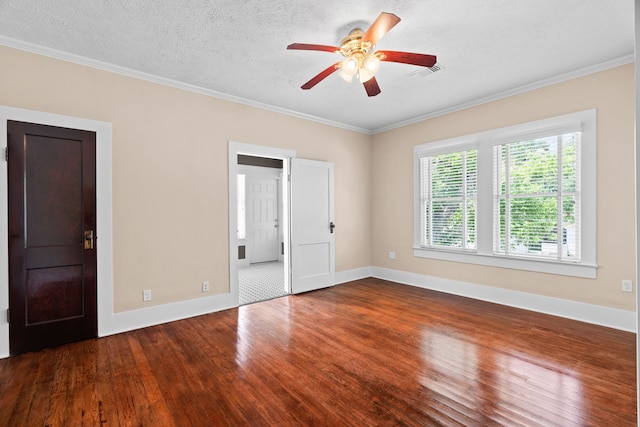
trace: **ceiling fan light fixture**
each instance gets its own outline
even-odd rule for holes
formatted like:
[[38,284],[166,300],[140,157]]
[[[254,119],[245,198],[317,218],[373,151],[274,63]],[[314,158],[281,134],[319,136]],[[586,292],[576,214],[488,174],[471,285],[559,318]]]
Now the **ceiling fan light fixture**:
[[374,55],[367,55],[363,61],[362,64],[362,68],[363,68],[369,72],[375,74],[377,71],[379,67],[380,63],[380,61],[378,57]]
[[361,66],[358,73],[360,82],[364,83],[368,81],[373,78],[379,67],[380,63],[379,58],[373,55],[368,55],[361,61]]
[[364,83],[370,80],[374,77],[374,74],[363,68],[359,71],[358,75],[360,83]]
[[346,73],[342,70],[341,72],[340,70],[339,76],[348,83],[351,83],[353,80],[353,75],[350,75]]
[[353,76],[358,72],[359,66],[358,61],[354,58],[352,57],[348,57],[342,62],[341,67],[342,73],[343,73],[349,76]]
[[375,51],[375,46],[381,38],[399,22],[400,18],[391,13],[382,12],[366,32],[359,28],[355,28],[342,41],[339,47],[315,44],[297,43],[290,44],[286,49],[321,51],[340,54],[344,59],[332,65],[301,86],[304,91],[310,89],[340,68],[340,75],[346,82],[352,82],[354,75],[362,83],[369,97],[378,95],[381,91],[375,77],[381,61],[402,63],[425,67],[432,67],[437,61],[436,56],[417,53],[393,51]]

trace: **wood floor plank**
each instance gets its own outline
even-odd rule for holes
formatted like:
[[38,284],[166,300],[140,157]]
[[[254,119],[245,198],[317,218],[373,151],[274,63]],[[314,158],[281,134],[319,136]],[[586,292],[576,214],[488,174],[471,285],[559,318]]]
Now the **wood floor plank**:
[[[26,357],[14,364],[10,364],[11,369],[7,372],[0,372],[1,383],[0,392],[0,413],[7,413],[8,407],[13,406],[10,418],[16,420],[17,425],[31,425],[32,417],[42,418],[42,408],[47,408],[48,400],[45,396],[50,394],[54,369],[52,365],[39,363],[42,358],[42,354],[29,354],[30,357]],[[23,372],[33,372],[33,382],[25,382],[21,376],[9,374],[14,371]]]
[[197,426],[407,425],[412,426],[636,426],[635,334],[374,279],[365,279],[314,292],[282,298],[104,338],[81,342],[0,360],[0,424],[12,425]]

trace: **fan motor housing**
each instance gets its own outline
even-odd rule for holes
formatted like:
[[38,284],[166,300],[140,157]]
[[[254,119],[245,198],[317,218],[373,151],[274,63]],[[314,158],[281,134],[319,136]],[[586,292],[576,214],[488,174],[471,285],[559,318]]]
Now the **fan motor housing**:
[[374,47],[369,41],[362,42],[361,40],[366,32],[359,28],[355,28],[342,40],[339,52],[342,55],[346,57],[355,56],[364,56],[372,52]]

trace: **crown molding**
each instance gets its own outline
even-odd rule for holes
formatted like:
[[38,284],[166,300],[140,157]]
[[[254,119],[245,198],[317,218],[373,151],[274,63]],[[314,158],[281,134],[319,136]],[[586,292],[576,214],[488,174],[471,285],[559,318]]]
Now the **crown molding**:
[[158,84],[183,90],[219,99],[282,114],[360,133],[371,135],[371,130],[349,125],[344,123],[329,120],[306,114],[236,96],[198,86],[116,65],[86,57],[61,51],[24,41],[0,35],[0,45],[84,66]]
[[257,108],[343,129],[369,135],[380,133],[413,124],[429,119],[459,111],[570,80],[631,63],[635,62],[635,55],[631,54],[612,60],[542,80],[453,106],[382,127],[374,129],[368,129],[326,119],[267,104],[182,82],[148,73],[143,72],[78,55],[73,54],[12,38],[0,35],[0,45],[56,59],[158,84]]
[[545,87],[560,83],[613,68],[635,62],[635,54],[631,54],[612,60],[580,69],[511,89],[488,96],[480,98],[413,118],[375,129],[370,133],[375,134],[399,128],[426,120],[477,106]]

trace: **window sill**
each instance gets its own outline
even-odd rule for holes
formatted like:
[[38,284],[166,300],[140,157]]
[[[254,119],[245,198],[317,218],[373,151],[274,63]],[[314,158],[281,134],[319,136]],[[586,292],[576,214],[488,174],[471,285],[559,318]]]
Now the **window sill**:
[[421,248],[414,247],[414,256],[416,257],[458,262],[488,266],[522,270],[561,275],[585,278],[596,278],[597,269],[597,265],[581,263],[559,262],[543,260],[506,257],[492,254],[481,254],[473,252],[462,252]]

